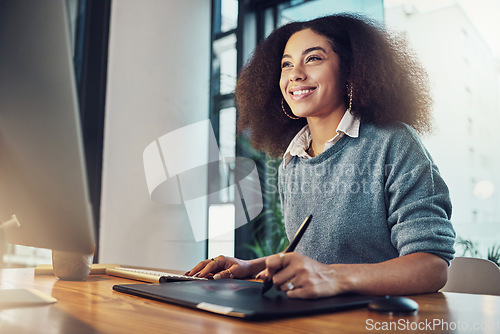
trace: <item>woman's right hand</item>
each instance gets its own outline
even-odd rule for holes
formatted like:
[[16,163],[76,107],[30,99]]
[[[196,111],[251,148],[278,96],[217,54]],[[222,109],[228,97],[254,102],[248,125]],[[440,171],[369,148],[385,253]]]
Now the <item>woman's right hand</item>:
[[185,275],[198,277],[219,279],[224,278],[248,278],[258,273],[260,268],[252,268],[253,266],[251,261],[242,260],[232,257],[228,257],[221,255],[214,258],[202,261],[189,271],[185,273]]

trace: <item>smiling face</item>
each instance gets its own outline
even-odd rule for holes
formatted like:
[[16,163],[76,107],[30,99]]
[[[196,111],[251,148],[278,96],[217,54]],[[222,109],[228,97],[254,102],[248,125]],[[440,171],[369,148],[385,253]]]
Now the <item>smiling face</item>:
[[336,112],[344,113],[346,109],[343,97],[344,82],[340,82],[339,57],[332,49],[327,38],[309,29],[305,29],[293,34],[286,44],[281,63],[280,89],[286,101],[295,115],[301,117],[326,117]]

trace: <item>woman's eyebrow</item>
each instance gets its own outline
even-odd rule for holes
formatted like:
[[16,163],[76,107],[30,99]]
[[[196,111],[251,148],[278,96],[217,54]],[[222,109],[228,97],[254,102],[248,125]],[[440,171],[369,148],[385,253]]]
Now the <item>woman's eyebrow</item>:
[[[318,50],[323,52],[326,53],[326,50],[323,48],[319,46],[314,46],[316,47],[313,47],[306,49],[302,52],[302,55],[305,55],[313,51],[318,51]],[[287,58],[292,58],[291,55],[285,54],[282,57],[282,59]]]

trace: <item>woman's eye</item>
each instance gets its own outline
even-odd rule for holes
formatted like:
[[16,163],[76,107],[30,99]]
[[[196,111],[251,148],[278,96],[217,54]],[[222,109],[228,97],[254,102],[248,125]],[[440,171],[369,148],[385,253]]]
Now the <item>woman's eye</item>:
[[281,68],[291,67],[293,65],[289,62],[283,62],[281,66]]
[[310,62],[311,61],[323,60],[322,59],[322,58],[318,56],[313,55],[306,58],[306,63]]

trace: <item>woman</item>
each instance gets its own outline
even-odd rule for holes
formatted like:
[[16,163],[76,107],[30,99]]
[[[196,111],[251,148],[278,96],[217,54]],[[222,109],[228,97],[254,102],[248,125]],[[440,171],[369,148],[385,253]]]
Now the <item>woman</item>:
[[450,221],[451,204],[447,187],[415,131],[425,132],[430,129],[431,100],[428,93],[425,73],[403,43],[369,21],[352,15],[335,15],[304,22],[290,23],[274,31],[256,50],[251,60],[241,73],[236,90],[240,130],[249,132],[254,147],[283,158],[279,171],[279,191],[286,230],[290,239],[306,215],[314,217],[295,252],[270,256],[247,261],[223,256],[201,262],[186,274],[203,277],[226,278],[255,277],[272,281],[275,287],[284,291],[292,298],[317,298],[348,292],[367,294],[412,294],[438,291],[446,282],[448,262],[453,258],[455,233]]

